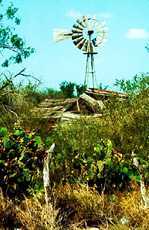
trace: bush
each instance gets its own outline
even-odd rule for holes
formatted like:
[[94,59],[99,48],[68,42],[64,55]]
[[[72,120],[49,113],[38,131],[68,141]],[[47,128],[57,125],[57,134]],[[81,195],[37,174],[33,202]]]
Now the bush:
[[102,129],[104,133],[113,143],[114,147],[118,148],[120,152],[122,152],[125,159],[129,165],[133,165],[133,156],[137,159],[139,163],[139,167],[138,168],[140,172],[144,176],[147,183],[149,182],[149,169],[148,152],[149,144],[148,127],[149,115],[148,111],[149,97],[148,98],[149,93],[148,82],[146,77],[142,78],[136,78],[132,81],[121,81],[122,86],[121,87],[125,89],[125,91],[129,92],[127,100],[118,99],[109,101],[107,105],[107,109],[105,111],[103,123],[104,123]]
[[40,120],[33,111],[33,110],[40,102],[46,98],[60,97],[62,93],[59,91],[54,90],[50,89],[43,90],[39,89],[39,87],[37,83],[36,84],[29,81],[27,85],[20,84],[18,85],[14,84],[13,77],[9,76],[3,76],[1,81],[1,78],[0,81],[0,127],[4,126],[8,128],[9,130],[13,129],[14,123],[19,122],[22,127],[29,129],[33,129],[37,127],[41,127],[42,125],[42,133],[44,133],[44,130],[43,132],[45,126],[46,126],[47,129],[47,124],[45,125],[45,119],[44,121],[41,115]]
[[77,85],[76,83],[75,87],[76,86],[77,95],[78,97],[86,91],[87,87],[86,85]]
[[25,195],[29,194],[29,188],[31,187],[37,189],[41,186],[41,172],[43,165],[44,151],[41,147],[41,140],[39,136],[34,132],[26,132],[20,128],[14,128],[12,132],[8,132],[7,128],[0,128],[0,187],[2,188],[3,194],[8,196],[8,197],[13,199],[17,198],[22,199]]
[[[35,102],[35,97],[34,99],[32,98],[31,100],[31,97],[29,93],[30,92],[25,89],[22,89],[22,87],[16,86],[12,80],[11,76],[7,76],[7,78],[6,80],[2,78],[3,79],[0,83],[0,126],[4,126],[10,129],[12,129],[15,122],[19,121],[23,123],[23,124],[28,123],[28,120],[31,120],[32,115],[31,113],[31,109],[32,109],[34,105],[33,102]],[[30,117],[30,119],[27,118]],[[27,95],[28,92],[28,97]]]
[[110,193],[117,189],[122,190],[128,189],[129,182],[130,182],[132,177],[139,180],[137,171],[123,159],[117,155],[113,153],[113,143],[102,134],[102,130],[101,121],[96,121],[93,119],[82,119],[82,120],[69,123],[68,122],[61,125],[54,131],[53,135],[49,140],[55,142],[56,146],[55,150],[51,158],[50,170],[51,182],[55,182],[56,184],[63,183],[85,183],[91,186],[96,185],[98,190],[108,192]]
[[62,92],[64,97],[66,98],[70,98],[74,97],[75,83],[65,81],[60,84],[60,89]]
[[64,97],[63,96],[62,92],[58,90],[56,90],[52,88],[47,88],[43,93],[45,94],[45,98],[51,98],[56,99]]

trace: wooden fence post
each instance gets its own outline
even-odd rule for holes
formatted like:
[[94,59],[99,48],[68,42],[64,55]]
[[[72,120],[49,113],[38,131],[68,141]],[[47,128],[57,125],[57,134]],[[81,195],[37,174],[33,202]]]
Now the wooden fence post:
[[55,144],[53,143],[50,148],[50,149],[46,151],[47,154],[45,158],[44,158],[43,173],[43,180],[45,195],[45,201],[48,206],[50,200],[49,193],[50,182],[49,173],[49,166],[50,156],[53,152],[55,147]]

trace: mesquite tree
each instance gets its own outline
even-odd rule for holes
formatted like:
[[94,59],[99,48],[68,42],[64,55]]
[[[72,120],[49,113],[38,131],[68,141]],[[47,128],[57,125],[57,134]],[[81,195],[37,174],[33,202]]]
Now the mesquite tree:
[[17,26],[20,25],[21,20],[20,19],[17,15],[18,8],[15,7],[12,3],[7,6],[4,2],[5,1],[0,0],[0,46],[1,58],[0,62],[3,67],[8,67],[10,64],[15,63],[21,63],[22,61],[30,56],[30,54],[34,52],[34,49],[29,46],[27,46],[24,40],[17,34],[16,29]]

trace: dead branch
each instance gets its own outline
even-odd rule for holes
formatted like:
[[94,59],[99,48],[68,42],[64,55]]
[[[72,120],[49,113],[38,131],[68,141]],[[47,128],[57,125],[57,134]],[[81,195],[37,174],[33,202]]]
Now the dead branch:
[[141,165],[139,165],[139,162],[134,153],[132,153],[133,160],[133,164],[136,168],[138,171],[140,175],[140,189],[142,201],[143,205],[145,209],[148,208],[149,208],[149,195],[147,190],[145,186],[144,178],[143,173],[143,169]]
[[55,147],[55,143],[53,143],[50,148],[50,149],[46,151],[47,154],[44,160],[43,173],[43,180],[45,195],[45,201],[48,206],[50,200],[49,193],[50,182],[49,173],[49,166],[50,156],[53,152]]

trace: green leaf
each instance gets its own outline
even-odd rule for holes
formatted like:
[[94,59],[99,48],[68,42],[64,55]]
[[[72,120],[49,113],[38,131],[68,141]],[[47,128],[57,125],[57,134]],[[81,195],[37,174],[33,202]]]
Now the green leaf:
[[11,142],[9,138],[8,137],[4,137],[3,142],[4,148],[8,149],[11,148]]
[[100,153],[103,147],[99,144],[98,144],[94,147],[94,151],[98,153]]
[[87,177],[89,179],[93,179],[95,174],[94,169],[92,167],[88,170]]
[[92,157],[88,157],[87,160],[87,165],[91,165],[93,162],[93,158]]
[[19,129],[15,131],[14,134],[16,136],[21,136],[25,133],[24,132],[23,130],[19,130]]
[[17,174],[17,172],[15,172],[11,174],[10,173],[9,177],[12,178],[16,176]]
[[100,160],[98,161],[97,162],[97,166],[100,174],[102,171],[104,166],[104,162]]
[[20,25],[21,20],[17,17],[15,19],[15,23],[16,25]]
[[137,182],[140,182],[140,178],[141,179],[139,175],[134,176],[133,174],[131,177],[131,180],[133,180]]
[[4,165],[5,161],[4,160],[0,160],[0,164],[3,165]]
[[122,172],[126,174],[128,174],[129,170],[127,167],[123,167]]
[[8,19],[13,19],[15,15],[18,10],[18,8],[14,7],[12,3],[11,4],[8,8],[6,12]]
[[7,128],[3,127],[1,128],[0,129],[0,136],[3,137],[7,136],[8,135],[8,131]]
[[63,162],[64,158],[63,160],[63,155],[60,153],[58,153],[56,157],[56,165],[58,162],[58,164],[62,162]]
[[111,158],[107,158],[105,161],[105,164],[109,166],[113,165],[112,164],[112,162]]
[[42,144],[42,141],[40,136],[35,136],[34,141],[35,141],[35,145],[39,145],[38,146]]
[[108,139],[107,144],[107,153],[110,154],[111,154],[113,147],[111,140]]

